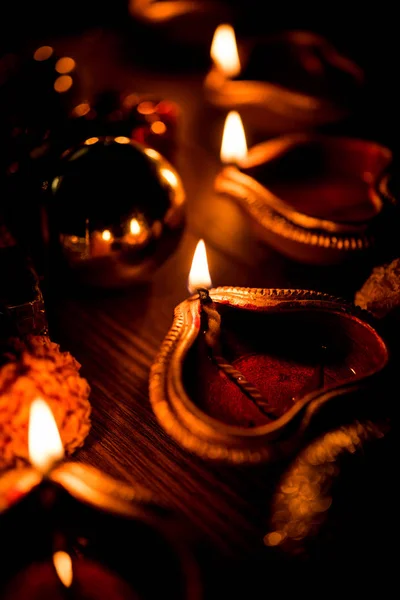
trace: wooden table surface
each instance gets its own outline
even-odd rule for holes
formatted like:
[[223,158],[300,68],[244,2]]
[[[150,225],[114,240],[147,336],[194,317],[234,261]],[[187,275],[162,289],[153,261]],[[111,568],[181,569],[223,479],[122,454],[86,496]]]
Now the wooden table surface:
[[[79,39],[56,40],[56,47],[89,65],[91,91],[106,85],[116,89],[155,93],[178,102],[182,109],[178,165],[187,193],[187,223],[179,248],[157,271],[149,284],[118,292],[85,291],[74,285],[58,291],[49,289],[48,310],[52,337],[80,361],[83,374],[91,384],[92,427],[89,437],[76,458],[134,485],[136,481],[150,488],[184,525],[183,529],[190,547],[199,558],[205,581],[207,598],[256,597],[257,589],[269,590],[266,585],[276,558],[263,547],[263,537],[267,532],[268,500],[270,493],[267,471],[263,468],[225,467],[206,462],[180,448],[158,425],[149,403],[148,386],[149,370],[172,321],[174,307],[188,296],[187,279],[194,248],[199,238],[205,238],[213,285],[312,288],[351,298],[369,272],[370,267],[313,268],[291,262],[258,241],[253,235],[251,223],[234,203],[213,193],[213,179],[219,167],[218,151],[224,115],[205,103],[202,86],[203,75],[167,75],[136,68],[134,56],[126,59],[123,45],[111,35],[100,31],[87,34]],[[258,139],[257,132],[248,131],[249,144]],[[296,573],[296,562],[291,561],[291,573]]]

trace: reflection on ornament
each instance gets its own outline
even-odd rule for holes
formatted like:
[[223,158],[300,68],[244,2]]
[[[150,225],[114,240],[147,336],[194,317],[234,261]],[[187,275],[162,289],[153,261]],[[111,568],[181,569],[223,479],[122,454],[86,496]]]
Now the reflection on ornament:
[[111,252],[111,248],[113,241],[113,237],[110,230],[106,229],[101,232],[95,232],[91,235],[90,242],[90,252],[91,256],[105,256]]
[[92,136],[87,138],[82,144],[64,152],[59,163],[59,169],[47,186],[49,196],[48,209],[50,238],[60,243],[62,254],[67,264],[83,282],[104,287],[117,287],[146,279],[157,266],[163,262],[178,243],[183,221],[183,206],[185,198],[179,174],[157,151],[143,146],[125,136],[107,137]]

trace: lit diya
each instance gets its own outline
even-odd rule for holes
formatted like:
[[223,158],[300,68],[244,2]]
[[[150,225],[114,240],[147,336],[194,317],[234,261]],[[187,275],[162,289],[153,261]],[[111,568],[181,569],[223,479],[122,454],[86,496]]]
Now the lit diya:
[[175,598],[199,598],[197,572],[189,552],[182,550],[179,540],[173,535],[160,506],[155,505],[152,493],[140,486],[130,487],[109,477],[89,466],[75,463],[61,463],[64,451],[55,421],[47,404],[39,398],[32,402],[29,427],[29,450],[32,467],[10,471],[0,478],[0,528],[2,539],[7,545],[0,581],[0,596],[4,598],[41,600],[63,598],[97,600],[107,598],[115,600],[154,599],[166,592]]
[[384,341],[368,320],[368,315],[328,295],[307,290],[261,289],[226,287],[212,289],[204,249],[201,244],[196,252],[189,278],[189,289],[194,295],[176,307],[173,325],[152,368],[150,378],[150,399],[157,418],[166,431],[184,447],[206,458],[237,463],[254,463],[273,460],[295,451],[301,444],[303,437],[315,429],[320,431],[346,419],[346,415],[369,405],[367,400],[376,388],[388,362],[388,350]]
[[277,127],[303,128],[337,120],[346,115],[359,97],[364,78],[363,73],[356,64],[336,50],[327,40],[311,32],[291,31],[273,35],[246,48],[244,44],[238,49],[234,30],[231,25],[223,24],[216,29],[210,51],[213,65],[205,80],[205,88],[209,102],[226,109],[238,109],[248,111],[250,119],[258,126],[272,131]]
[[247,150],[246,140],[241,119],[237,112],[230,112],[226,120],[221,150],[221,159],[226,165],[216,178],[215,187],[217,191],[235,199],[256,225],[260,237],[280,252],[300,262],[319,264],[334,264],[355,256],[360,257],[378,241],[379,236],[384,239],[385,235],[383,224],[390,222],[390,208],[393,204],[388,188],[388,170],[392,162],[392,154],[390,150],[376,143],[357,139],[303,134],[284,136],[261,143]]

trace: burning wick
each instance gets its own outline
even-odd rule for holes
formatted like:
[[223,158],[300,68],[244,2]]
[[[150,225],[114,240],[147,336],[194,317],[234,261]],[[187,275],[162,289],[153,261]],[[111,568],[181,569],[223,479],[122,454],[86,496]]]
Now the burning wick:
[[206,319],[206,328],[204,332],[204,338],[207,345],[210,350],[212,359],[223,373],[240,388],[240,389],[258,408],[261,412],[271,419],[275,419],[278,417],[273,412],[267,401],[253,384],[248,381],[241,372],[236,369],[223,357],[220,344],[221,324],[221,317],[209,293],[209,289],[212,284],[209,272],[205,245],[203,240],[199,240],[194,255],[189,276],[188,286],[190,293],[198,293],[201,306],[202,312]]

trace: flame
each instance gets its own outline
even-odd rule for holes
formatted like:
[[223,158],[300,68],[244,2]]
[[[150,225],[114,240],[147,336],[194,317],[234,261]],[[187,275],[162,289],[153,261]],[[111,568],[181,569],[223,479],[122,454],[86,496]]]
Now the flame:
[[65,587],[68,588],[71,586],[73,578],[72,561],[70,555],[64,551],[58,551],[53,554],[53,563],[57,574],[60,580]]
[[30,412],[28,434],[28,439],[29,455],[31,463],[40,471],[45,474],[49,472],[54,463],[62,459],[64,455],[64,451],[58,428],[51,410],[47,403],[42,398],[37,398],[31,403]]
[[209,289],[212,285],[212,283],[209,271],[206,250],[205,244],[203,240],[200,240],[197,245],[193,258],[188,281],[188,289],[191,294],[195,293],[197,289],[202,288]]
[[112,236],[110,231],[108,230],[104,230],[102,233],[102,239],[105,241],[110,241]]
[[227,116],[225,122],[223,133],[220,156],[223,163],[237,163],[247,156],[247,144],[243,124],[240,115],[235,111],[231,111]]
[[214,62],[227,78],[232,78],[240,73],[241,68],[236,41],[235,33],[233,27],[227,24],[218,26],[214,34],[211,46],[210,55]]
[[132,218],[130,222],[130,233],[134,235],[138,235],[141,231],[140,223],[139,222],[136,218]]

